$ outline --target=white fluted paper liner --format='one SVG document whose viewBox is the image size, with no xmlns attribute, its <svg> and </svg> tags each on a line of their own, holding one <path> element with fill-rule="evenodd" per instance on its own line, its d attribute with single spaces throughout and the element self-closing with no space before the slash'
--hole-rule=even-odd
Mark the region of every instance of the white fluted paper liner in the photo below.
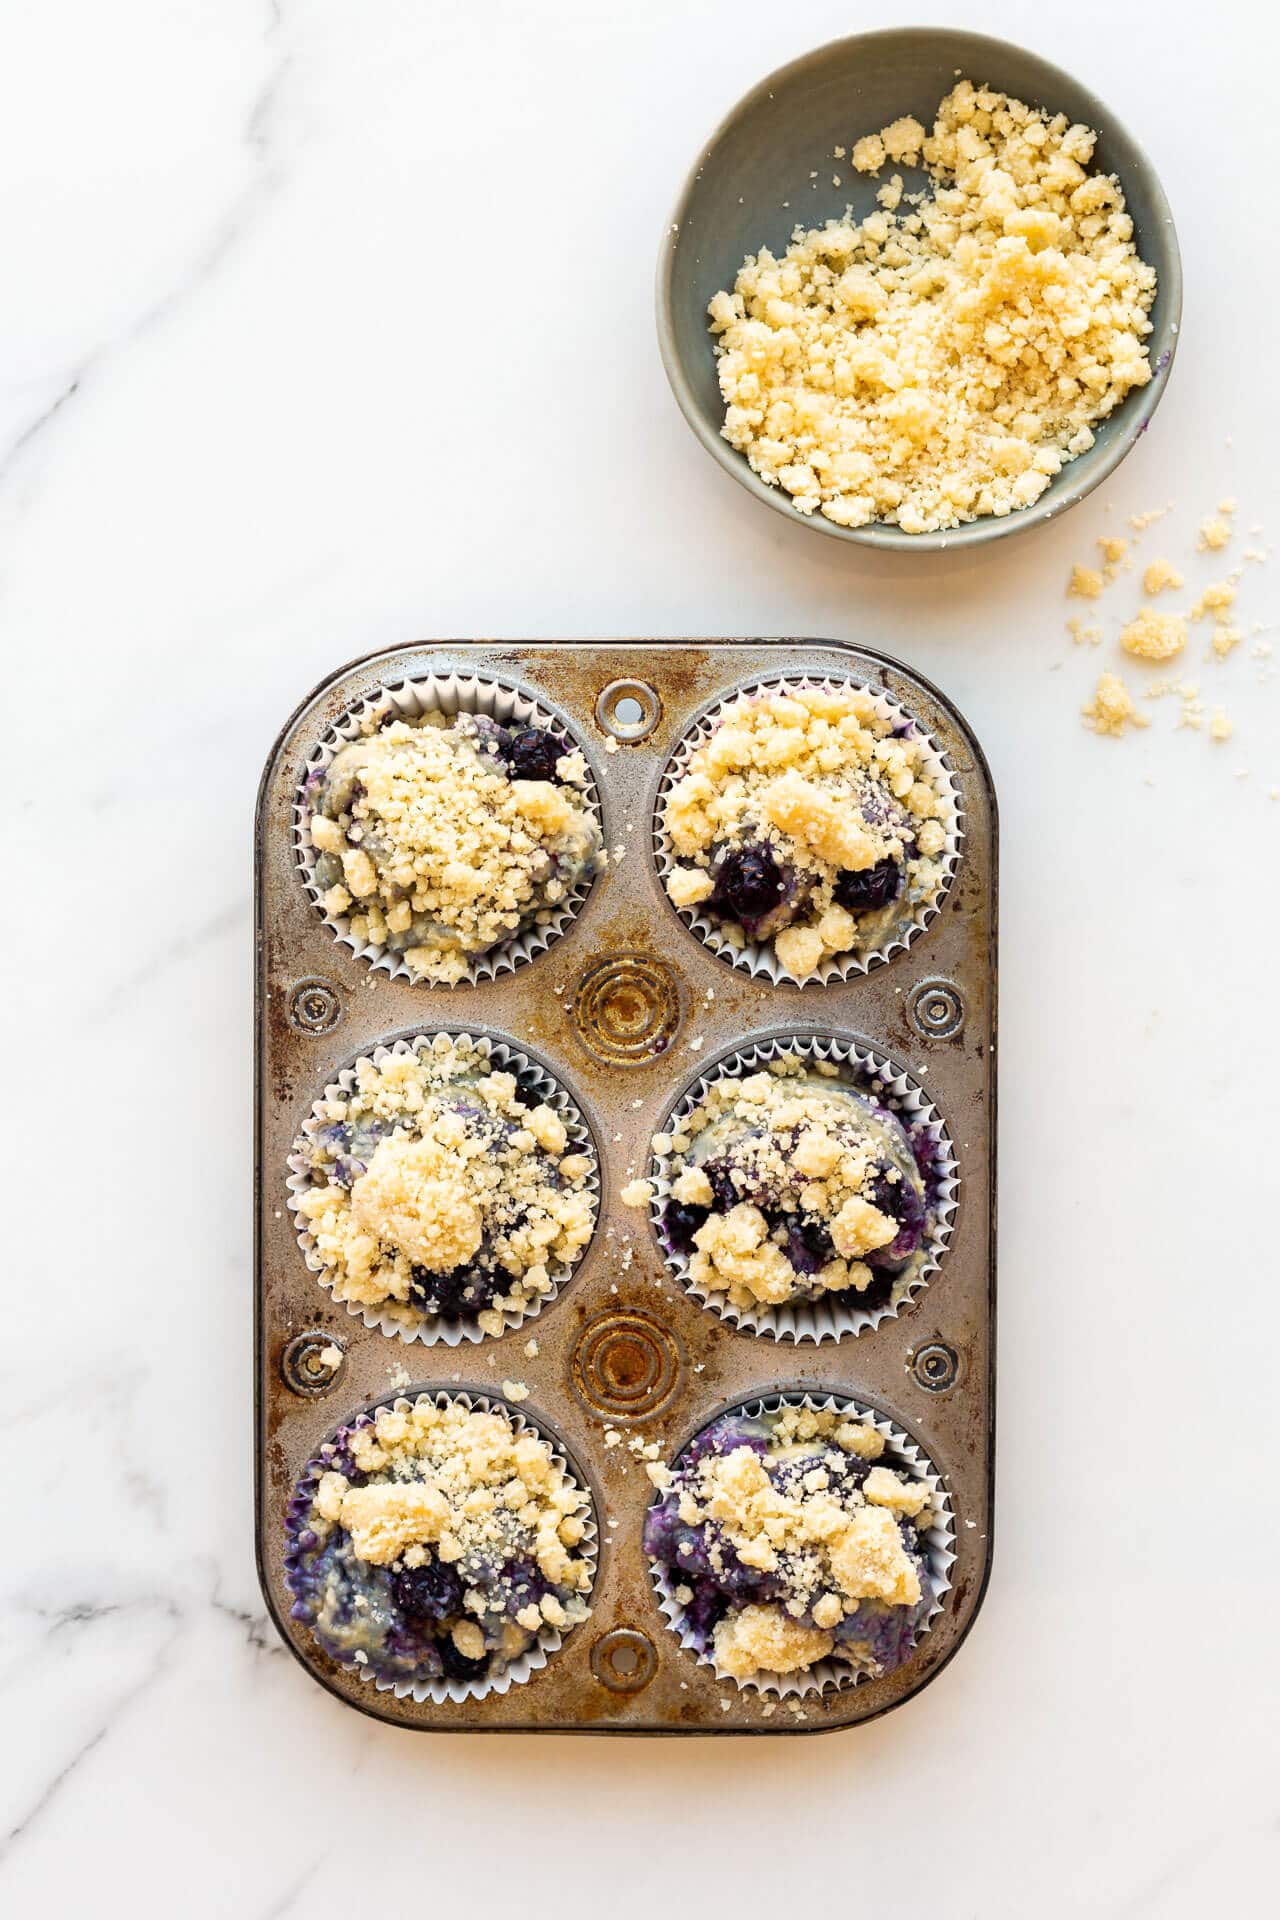
<svg viewBox="0 0 1280 1920">
<path fill-rule="evenodd" d="M 910 1660 L 944 1606 L 955 1558 L 955 1523 L 949 1495 L 933 1462 L 900 1426 L 860 1402 L 840 1396 L 783 1391 L 722 1410 L 757 1417 L 792 1406 L 854 1418 L 874 1426 L 888 1444 L 881 1463 L 927 1484 L 932 1493 L 934 1522 L 919 1533 L 933 1588 L 930 1605 L 917 1630 Z M 717 1679 L 731 1682 L 740 1689 L 784 1697 L 807 1696 L 850 1687 L 877 1676 L 854 1668 L 847 1662 L 829 1657 L 808 1669 L 783 1675 L 764 1672 L 741 1680 L 722 1672 L 716 1666 L 713 1650 L 701 1652 L 687 1623 L 684 1607 L 677 1601 L 665 1567 L 650 1559 L 650 1571 L 662 1615 L 684 1651 L 716 1674 Z"/>
<path fill-rule="evenodd" d="M 506 1692 L 546 1666 L 551 1655 L 563 1645 L 566 1631 L 545 1624 L 530 1647 L 496 1676 L 457 1681 L 441 1677 L 426 1681 L 411 1682 L 376 1676 L 368 1666 L 352 1661 L 342 1663 L 378 1692 L 438 1705 L 451 1701 L 458 1704 Z M 460 1404 L 470 1411 L 493 1412 L 506 1417 L 516 1432 L 532 1432 L 548 1445 L 557 1466 L 584 1495 L 585 1534 L 573 1551 L 590 1565 L 591 1584 L 586 1591 L 588 1600 L 598 1571 L 599 1532 L 592 1493 L 549 1432 L 504 1399 L 461 1390 L 415 1393 L 412 1400 L 402 1395 L 371 1408 L 346 1423 L 340 1431 L 370 1424 L 377 1413 L 388 1408 L 407 1411 L 419 1404 Z M 303 1475 L 295 1489 L 295 1497 L 314 1491 L 319 1475 Z"/>
<path fill-rule="evenodd" d="M 451 1041 L 470 1043 L 485 1050 L 494 1069 L 511 1072 L 530 1105 L 546 1103 L 555 1110 L 567 1129 L 569 1151 L 588 1155 L 592 1167 L 583 1184 L 591 1194 L 596 1223 L 599 1219 L 600 1173 L 596 1146 L 582 1113 L 557 1078 L 512 1045 L 484 1034 L 440 1028 L 376 1047 L 354 1060 L 326 1087 L 303 1124 L 302 1133 L 311 1137 L 327 1123 L 320 1109 L 327 1100 L 349 1097 L 355 1087 L 358 1069 L 368 1061 L 376 1065 L 392 1055 L 429 1050 L 437 1033 L 445 1033 Z M 337 1302 L 366 1326 L 409 1342 L 455 1346 L 491 1338 L 474 1321 L 415 1316 L 410 1309 L 364 1305 L 354 1301 Z M 311 1189 L 310 1168 L 304 1154 L 292 1153 L 288 1158 L 288 1204 L 306 1263 L 330 1294 L 336 1277 L 325 1265 L 297 1204 L 301 1194 Z M 535 1318 L 555 1298 L 587 1252 L 585 1246 L 573 1265 L 547 1270 L 552 1286 L 521 1309 L 503 1309 L 503 1334 Z"/>
<path fill-rule="evenodd" d="M 959 790 L 945 754 L 919 720 L 884 690 L 849 676 L 775 674 L 746 683 L 721 698 L 696 721 L 675 748 L 660 780 L 653 824 L 654 858 L 663 887 L 672 868 L 680 863 L 663 823 L 664 808 L 672 787 L 686 773 L 690 756 L 708 741 L 728 712 L 745 695 L 753 699 L 805 689 L 835 693 L 854 690 L 871 696 L 876 712 L 894 728 L 910 722 L 914 737 L 924 745 L 919 776 L 936 789 L 940 803 L 937 818 L 947 837 L 936 859 L 942 871 L 937 890 L 929 902 L 900 901 L 881 912 L 887 916 L 884 933 L 872 943 L 826 959 L 814 973 L 801 978 L 780 964 L 772 942 L 752 941 L 740 934 L 740 943 L 729 936 L 724 926 L 694 907 L 674 908 L 682 922 L 716 955 L 738 969 L 778 984 L 825 985 L 863 975 L 908 947 L 937 916 L 954 879 L 965 833 Z"/>
<path fill-rule="evenodd" d="M 652 1225 L 667 1264 L 693 1298 L 738 1329 L 784 1341 L 819 1343 L 871 1331 L 918 1300 L 939 1267 L 949 1242 L 959 1195 L 959 1172 L 951 1139 L 941 1116 L 915 1080 L 880 1054 L 834 1036 L 782 1034 L 736 1050 L 712 1063 L 686 1090 L 661 1126 L 662 1133 L 676 1132 L 716 1082 L 740 1078 L 767 1067 L 769 1061 L 788 1056 L 834 1064 L 844 1071 L 831 1085 L 849 1084 L 872 1095 L 913 1131 L 923 1127 L 934 1148 L 925 1238 L 900 1282 L 901 1292 L 882 1307 L 863 1309 L 821 1298 L 747 1309 L 734 1308 L 726 1295 L 691 1281 L 688 1258 L 668 1246 L 661 1219 L 674 1182 L 673 1156 L 653 1156 L 647 1173 L 653 1188 L 650 1210 Z"/>
<path fill-rule="evenodd" d="M 414 977 L 402 956 L 383 946 L 359 942 L 351 933 L 349 915 L 333 916 L 326 912 L 315 876 L 316 851 L 310 835 L 311 809 L 304 798 L 307 781 L 318 768 L 327 768 L 341 749 L 362 736 L 362 723 L 372 715 L 392 711 L 409 720 L 434 711 L 452 718 L 463 712 L 484 715 L 501 725 L 532 726 L 562 732 L 587 765 L 587 784 L 578 790 L 604 832 L 600 796 L 586 748 L 572 724 L 562 715 L 516 687 L 492 677 L 455 673 L 441 676 L 431 675 L 380 688 L 352 706 L 329 727 L 307 758 L 294 802 L 293 831 L 296 858 L 305 891 L 335 939 L 375 970 L 431 988 L 473 985 L 512 971 L 546 949 L 571 922 L 587 898 L 592 881 L 578 882 L 557 905 L 544 909 L 545 917 L 490 951 L 474 956 L 459 981 L 433 982 Z"/>
</svg>

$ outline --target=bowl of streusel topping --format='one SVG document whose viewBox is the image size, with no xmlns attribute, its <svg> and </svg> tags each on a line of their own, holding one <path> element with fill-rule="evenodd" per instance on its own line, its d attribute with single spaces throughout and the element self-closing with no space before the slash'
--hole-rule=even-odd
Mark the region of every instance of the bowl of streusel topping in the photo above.
<svg viewBox="0 0 1280 1920">
<path fill-rule="evenodd" d="M 1064 71 L 1009 43 L 961 31 L 894 29 L 831 42 L 767 77 L 730 112 L 695 161 L 665 233 L 658 266 L 657 313 L 661 355 L 678 403 L 700 441 L 757 499 L 831 536 L 891 548 L 940 550 L 1039 525 L 1076 502 L 1113 471 L 1149 423 L 1172 368 L 1181 304 L 1181 261 L 1169 206 L 1147 156 L 1105 105 Z"/>
</svg>

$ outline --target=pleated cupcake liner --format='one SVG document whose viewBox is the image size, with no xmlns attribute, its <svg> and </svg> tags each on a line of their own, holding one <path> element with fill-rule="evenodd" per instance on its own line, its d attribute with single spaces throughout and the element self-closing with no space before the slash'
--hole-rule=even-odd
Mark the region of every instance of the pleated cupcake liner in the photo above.
<svg viewBox="0 0 1280 1920">
<path fill-rule="evenodd" d="M 809 1063 L 827 1062 L 842 1070 L 831 1086 L 850 1085 L 892 1111 L 912 1135 L 923 1129 L 933 1148 L 932 1167 L 925 1173 L 927 1214 L 925 1239 L 900 1282 L 900 1290 L 886 1305 L 867 1309 L 823 1298 L 742 1309 L 731 1305 L 727 1295 L 692 1281 L 687 1256 L 670 1247 L 662 1220 L 676 1174 L 672 1155 L 655 1155 L 649 1166 L 651 1222 L 668 1267 L 694 1299 L 737 1329 L 782 1341 L 819 1343 L 870 1332 L 916 1303 L 945 1258 L 959 1201 L 960 1171 L 944 1120 L 917 1082 L 883 1055 L 834 1036 L 782 1034 L 739 1049 L 714 1062 L 689 1085 L 662 1125 L 663 1134 L 681 1131 L 681 1125 L 704 1101 L 713 1085 L 766 1069 L 772 1060 L 796 1056 Z"/>
<path fill-rule="evenodd" d="M 755 977 L 802 986 L 827 985 L 861 976 L 906 950 L 936 918 L 951 887 L 961 854 L 965 830 L 959 790 L 944 751 L 914 716 L 887 692 L 850 677 L 773 674 L 732 690 L 701 715 L 675 747 L 660 780 L 653 824 L 653 854 L 663 887 L 673 867 L 682 864 L 663 823 L 664 809 L 673 787 L 684 777 L 692 754 L 705 744 L 744 696 L 753 700 L 805 690 L 832 693 L 855 691 L 869 696 L 878 715 L 893 729 L 911 728 L 912 737 L 925 744 L 919 777 L 934 788 L 941 800 L 937 818 L 947 836 L 943 848 L 934 858 L 942 870 L 938 886 L 928 901 L 901 901 L 880 913 L 888 915 L 882 936 L 841 954 L 828 957 L 813 974 L 800 977 L 781 965 L 772 942 L 729 937 L 725 926 L 695 907 L 673 907 L 684 925 L 721 959 Z"/>
<path fill-rule="evenodd" d="M 928 1485 L 932 1498 L 933 1523 L 919 1535 L 930 1577 L 931 1601 L 916 1630 L 908 1660 L 913 1659 L 933 1623 L 945 1606 L 955 1559 L 955 1522 L 949 1495 L 933 1462 L 900 1426 L 861 1402 L 841 1396 L 783 1391 L 736 1404 L 716 1416 L 738 1411 L 756 1419 L 789 1406 L 834 1413 L 873 1425 L 888 1444 L 879 1462 Z M 716 1665 L 713 1645 L 701 1649 L 666 1568 L 650 1558 L 650 1572 L 662 1616 L 683 1650 L 723 1681 L 749 1692 L 801 1698 L 848 1688 L 878 1676 L 831 1656 L 803 1670 L 787 1674 L 761 1673 L 743 1679 L 721 1672 Z"/>
<path fill-rule="evenodd" d="M 314 810 L 307 800 L 307 787 L 317 770 L 326 770 L 342 748 L 363 737 L 363 723 L 373 715 L 391 714 L 410 721 L 435 711 L 452 719 L 463 713 L 481 714 L 504 726 L 531 726 L 563 733 L 573 750 L 580 750 L 589 775 L 585 786 L 575 790 L 594 814 L 604 844 L 601 798 L 585 746 L 568 718 L 521 690 L 497 679 L 462 673 L 426 676 L 381 688 L 356 703 L 328 728 L 307 759 L 294 802 L 292 835 L 302 886 L 334 938 L 372 969 L 433 989 L 472 985 L 512 972 L 549 948 L 573 921 L 588 897 L 593 880 L 579 880 L 562 901 L 542 909 L 536 922 L 485 953 L 474 955 L 458 981 L 430 982 L 414 975 L 401 955 L 382 945 L 359 941 L 351 932 L 351 914 L 331 915 L 326 911 L 315 871 L 317 856 L 309 824 Z"/>
<path fill-rule="evenodd" d="M 484 1699 L 491 1694 L 504 1694 L 543 1668 L 573 1630 L 545 1625 L 529 1648 L 496 1675 L 456 1681 L 442 1677 L 413 1681 L 378 1673 L 372 1656 L 360 1663 L 354 1656 L 337 1661 L 377 1691 L 436 1705 Z M 592 1495 L 550 1432 L 501 1398 L 459 1390 L 418 1393 L 411 1399 L 401 1395 L 364 1411 L 331 1433 L 330 1442 L 335 1448 L 346 1444 L 353 1432 L 373 1425 L 376 1414 L 389 1408 L 406 1412 L 419 1405 L 461 1405 L 469 1411 L 493 1412 L 506 1418 L 516 1433 L 532 1432 L 549 1446 L 556 1465 L 582 1492 L 585 1533 L 573 1552 L 589 1563 L 591 1578 L 588 1599 L 598 1571 L 599 1531 Z M 304 1550 L 300 1542 L 320 1478 L 331 1469 L 330 1461 L 318 1453 L 303 1467 L 286 1510 L 286 1580 L 291 1592 Z"/>
<path fill-rule="evenodd" d="M 583 1114 L 562 1084 L 547 1069 L 507 1041 L 483 1032 L 437 1029 L 376 1047 L 351 1062 L 325 1088 L 303 1124 L 302 1134 L 312 1139 L 328 1122 L 321 1108 L 330 1100 L 351 1097 L 360 1066 L 411 1052 L 429 1052 L 437 1033 L 445 1033 L 450 1040 L 482 1048 L 493 1069 L 512 1073 L 529 1105 L 548 1104 L 556 1111 L 568 1133 L 567 1151 L 587 1155 L 592 1166 L 583 1183 L 591 1195 L 596 1225 L 600 1210 L 600 1166 L 595 1144 Z M 409 1342 L 453 1347 L 502 1336 L 487 1333 L 472 1320 L 422 1316 L 403 1304 L 369 1305 L 334 1299 L 366 1327 Z M 298 1200 L 313 1187 L 307 1156 L 294 1151 L 288 1158 L 288 1204 L 306 1264 L 332 1296 L 339 1275 L 322 1260 Z M 585 1246 L 572 1264 L 549 1268 L 550 1291 L 532 1297 L 523 1308 L 503 1308 L 503 1335 L 536 1318 L 557 1297 L 587 1253 Z"/>
</svg>

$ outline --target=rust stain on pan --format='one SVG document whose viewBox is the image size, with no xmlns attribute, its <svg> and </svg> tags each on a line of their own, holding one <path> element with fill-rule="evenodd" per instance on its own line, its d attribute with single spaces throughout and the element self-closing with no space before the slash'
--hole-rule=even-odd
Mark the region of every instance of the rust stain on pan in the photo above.
<svg viewBox="0 0 1280 1920">
<path fill-rule="evenodd" d="M 289 721 L 264 774 L 257 833 L 257 1427 L 259 1563 L 265 1597 L 287 1644 L 316 1679 L 350 1704 L 395 1724 L 427 1729 L 696 1733 L 793 1732 L 852 1725 L 891 1708 L 929 1682 L 964 1638 L 985 1587 L 991 1536 L 993 1345 L 996 836 L 994 799 L 979 748 L 943 697 L 895 661 L 831 642 L 619 642 L 431 643 L 379 653 L 336 674 Z M 402 1389 L 451 1388 L 457 1376 L 490 1394 L 505 1377 L 528 1382 L 528 1411 L 565 1446 L 591 1487 L 601 1521 L 602 1549 L 591 1617 L 530 1681 L 478 1702 L 437 1707 L 381 1694 L 323 1656 L 290 1615 L 282 1562 L 283 1512 L 299 1468 L 336 1425 Z M 797 1346 L 737 1332 L 686 1294 L 666 1269 L 644 1215 L 620 1206 L 620 1186 L 647 1162 L 649 1136 L 701 1065 L 749 1035 L 790 1026 L 859 1036 L 895 1056 L 940 1107 L 959 1152 L 962 1194 L 949 1253 L 915 1308 L 852 1340 Z M 957 1560 L 946 1610 L 899 1672 L 805 1703 L 807 1719 L 761 1715 L 759 1696 L 720 1682 L 682 1651 L 658 1611 L 638 1537 L 651 1487 L 628 1443 L 605 1446 L 606 1426 L 669 1452 L 728 1403 L 795 1385 L 867 1399 L 909 1429 L 943 1473 L 957 1512 Z M 451 665 L 517 680 L 561 710 L 585 743 L 596 769 L 614 861 L 564 936 L 531 964 L 479 986 L 431 991 L 372 972 L 332 939 L 302 890 L 291 845 L 295 785 L 314 741 L 349 704 L 377 686 Z M 499 1339 L 455 1347 L 390 1339 L 334 1305 L 305 1265 L 285 1201 L 285 1158 L 302 1117 L 338 1067 L 388 1036 L 442 1026 L 506 1035 L 538 1054 L 581 1104 L 601 1151 L 603 1188 L 598 1232 L 573 1278 L 536 1321 Z M 668 906 L 650 860 L 653 801 L 665 759 L 697 711 L 739 682 L 781 672 L 854 675 L 887 686 L 943 744 L 961 788 L 966 830 L 962 862 L 944 909 L 904 955 L 846 984 L 797 992 L 733 971 L 704 949 Z M 642 681 L 658 701 L 653 730 L 610 751 L 596 712 L 601 690 L 618 680 Z M 288 1344 L 311 1328 L 336 1337 L 344 1356 L 331 1388 L 300 1394 L 285 1378 Z M 954 1382 L 912 1372 L 913 1356 L 930 1343 L 957 1356 Z M 945 992 L 921 1009 L 912 991 L 942 982 L 955 989 L 964 1017 L 952 1034 Z"/>
</svg>

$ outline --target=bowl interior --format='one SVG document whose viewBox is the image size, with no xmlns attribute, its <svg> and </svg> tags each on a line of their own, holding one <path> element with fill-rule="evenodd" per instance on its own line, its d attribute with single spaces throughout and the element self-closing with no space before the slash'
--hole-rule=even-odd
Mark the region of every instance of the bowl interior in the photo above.
<svg viewBox="0 0 1280 1920">
<path fill-rule="evenodd" d="M 861 35 L 823 46 L 770 76 L 739 103 L 711 138 L 686 185 L 659 258 L 658 321 L 663 358 L 679 404 L 700 439 L 743 484 L 790 517 L 837 537 L 912 550 L 976 542 L 1041 522 L 1080 498 L 1112 470 L 1149 419 L 1164 387 L 1176 342 L 1181 300 L 1180 260 L 1169 208 L 1149 160 L 1103 103 L 1070 76 L 1033 54 L 996 38 L 918 27 Z M 1093 127 L 1099 133 L 1093 167 L 1120 176 L 1141 256 L 1156 267 L 1159 281 L 1148 345 L 1155 377 L 1096 428 L 1095 446 L 1066 466 L 1032 507 L 934 534 L 908 534 L 883 522 L 856 529 L 839 528 L 819 514 L 799 516 L 782 490 L 766 486 L 720 435 L 723 413 L 706 305 L 718 290 L 731 287 L 745 256 L 764 246 L 783 254 L 796 225 L 816 226 L 852 207 L 857 219 L 873 210 L 877 188 L 895 169 L 866 177 L 833 156 L 836 145 L 850 152 L 856 140 L 909 113 L 931 129 L 939 102 L 955 83 L 959 75 Z M 909 192 L 927 184 L 920 170 L 899 169 Z"/>
</svg>

